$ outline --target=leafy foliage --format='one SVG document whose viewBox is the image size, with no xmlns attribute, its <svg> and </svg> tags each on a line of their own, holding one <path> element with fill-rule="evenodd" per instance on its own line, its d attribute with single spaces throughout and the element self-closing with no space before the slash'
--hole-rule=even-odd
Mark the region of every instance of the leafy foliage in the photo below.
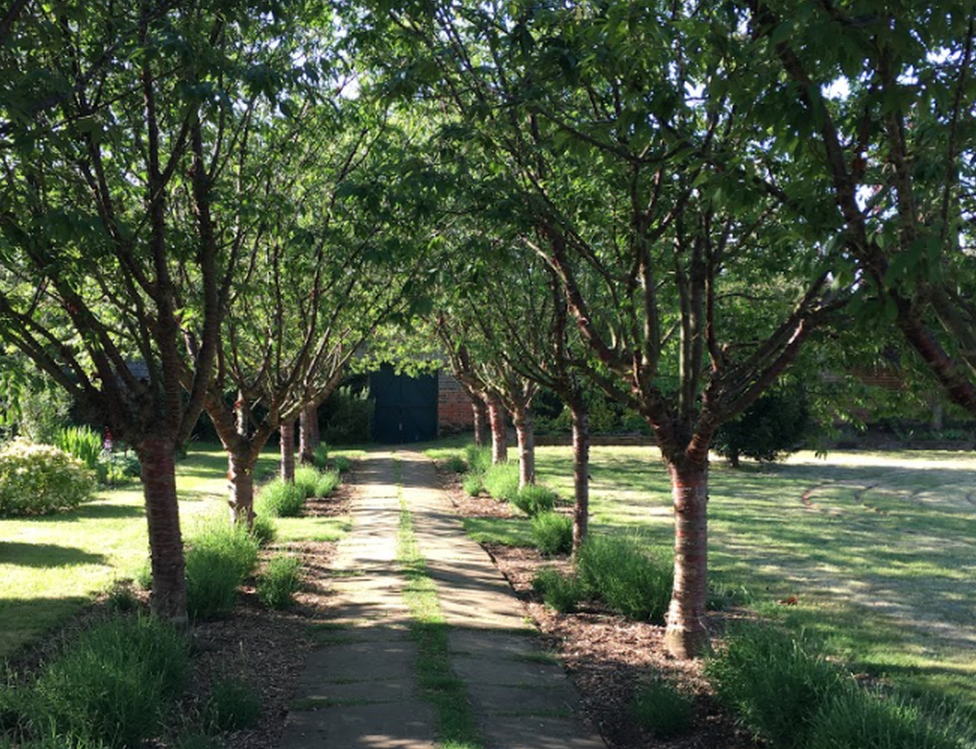
<svg viewBox="0 0 976 749">
<path fill-rule="evenodd" d="M 57 447 L 35 444 L 18 438 L 0 448 L 0 515 L 38 515 L 71 509 L 92 498 L 95 487 L 94 474 L 85 468 L 80 461 Z"/>
<path fill-rule="evenodd" d="M 727 458 L 733 466 L 737 466 L 742 456 L 768 462 L 775 461 L 784 454 L 800 449 L 810 427 L 810 414 L 803 388 L 797 385 L 774 388 L 761 396 L 739 416 L 723 425 L 715 436 L 713 444 L 715 451 Z"/>
<path fill-rule="evenodd" d="M 257 515 L 265 515 L 269 517 L 295 517 L 300 514 L 305 503 L 306 495 L 303 488 L 291 483 L 279 480 L 275 480 L 263 485 L 254 504 Z"/>
</svg>

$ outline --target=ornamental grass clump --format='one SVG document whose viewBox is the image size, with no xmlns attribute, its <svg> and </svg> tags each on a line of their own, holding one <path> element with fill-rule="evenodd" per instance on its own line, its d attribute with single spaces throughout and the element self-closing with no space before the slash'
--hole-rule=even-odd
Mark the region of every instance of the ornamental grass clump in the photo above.
<svg viewBox="0 0 976 749">
<path fill-rule="evenodd" d="M 492 458 L 491 449 L 487 447 L 480 447 L 473 445 L 468 445 L 465 450 L 465 458 L 470 472 L 481 475 L 485 474 L 492 464 Z"/>
<path fill-rule="evenodd" d="M 114 616 L 95 624 L 71 641 L 65 642 L 58 652 L 41 666 L 35 678 L 21 687 L 6 705 L 6 726 L 14 725 L 15 745 L 30 746 L 56 735 L 64 747 L 135 747 L 157 731 L 166 712 L 185 686 L 189 673 L 189 648 L 185 637 L 171 625 L 159 619 L 128 616 Z"/>
<path fill-rule="evenodd" d="M 536 546 L 543 555 L 550 556 L 568 554 L 572 551 L 573 539 L 573 522 L 571 518 L 554 512 L 544 512 L 535 516 L 531 521 L 533 538 Z"/>
<path fill-rule="evenodd" d="M 257 565 L 259 546 L 257 538 L 242 524 L 233 525 L 214 521 L 201 526 L 190 538 L 185 556 L 188 612 L 192 619 L 207 619 L 223 615 L 233 607 L 239 586 L 252 572 Z"/>
<path fill-rule="evenodd" d="M 255 689 L 248 683 L 236 678 L 225 678 L 214 681 L 204 711 L 203 718 L 207 728 L 214 732 L 220 732 L 245 729 L 253 726 L 258 722 L 261 712 L 261 699 Z"/>
<path fill-rule="evenodd" d="M 637 722 L 649 729 L 660 739 L 668 739 L 687 733 L 692 726 L 694 714 L 694 697 L 672 682 L 656 676 L 638 687 L 630 704 L 630 710 Z"/>
<path fill-rule="evenodd" d="M 545 604 L 560 613 L 574 613 L 585 596 L 585 592 L 579 578 L 575 575 L 564 575 L 554 568 L 546 567 L 538 571 L 532 581 L 533 589 L 541 595 Z"/>
<path fill-rule="evenodd" d="M 527 485 L 517 491 L 511 501 L 520 509 L 531 517 L 547 512 L 552 512 L 558 497 L 556 493 L 546 487 L 538 485 Z"/>
<path fill-rule="evenodd" d="M 469 496 L 474 497 L 480 494 L 483 488 L 482 474 L 470 473 L 463 478 L 462 487 L 465 493 Z"/>
<path fill-rule="evenodd" d="M 280 480 L 274 480 L 263 486 L 258 495 L 255 505 L 255 510 L 258 515 L 264 515 L 270 517 L 296 517 L 301 513 L 306 497 L 303 488 Z"/>
<path fill-rule="evenodd" d="M 316 480 L 314 497 L 324 498 L 332 495 L 332 494 L 342 481 L 341 476 L 338 470 L 325 470 L 320 472 Z"/>
<path fill-rule="evenodd" d="M 671 598 L 673 578 L 673 568 L 670 550 L 651 547 L 640 538 L 626 538 L 615 536 L 590 536 L 579 551 L 578 570 L 582 583 L 590 594 L 598 597 L 612 610 L 634 619 L 663 623 Z"/>
<path fill-rule="evenodd" d="M 519 487 L 518 464 L 506 462 L 490 466 L 484 474 L 483 479 L 484 489 L 494 498 L 501 501 L 512 501 L 518 495 Z"/>
<path fill-rule="evenodd" d="M 81 461 L 58 447 L 32 443 L 18 437 L 0 449 L 0 516 L 27 515 L 42 515 L 72 509 L 91 499 L 96 489 L 95 474 L 86 468 Z"/>
<path fill-rule="evenodd" d="M 468 465 L 464 458 L 459 455 L 453 455 L 445 461 L 444 466 L 448 471 L 458 474 L 465 474 L 468 470 Z"/>
<path fill-rule="evenodd" d="M 298 558 L 285 554 L 279 554 L 269 560 L 257 583 L 257 594 L 262 603 L 270 609 L 284 609 L 290 607 L 294 602 L 293 595 L 300 589 L 301 581 L 301 564 Z"/>
<path fill-rule="evenodd" d="M 55 441 L 56 446 L 77 458 L 90 470 L 97 471 L 98 462 L 103 449 L 103 441 L 101 436 L 88 425 L 67 427 L 60 430 Z"/>
<path fill-rule="evenodd" d="M 309 466 L 295 468 L 294 484 L 302 493 L 304 499 L 312 498 L 316 496 L 316 487 L 320 473 L 316 468 Z"/>
</svg>

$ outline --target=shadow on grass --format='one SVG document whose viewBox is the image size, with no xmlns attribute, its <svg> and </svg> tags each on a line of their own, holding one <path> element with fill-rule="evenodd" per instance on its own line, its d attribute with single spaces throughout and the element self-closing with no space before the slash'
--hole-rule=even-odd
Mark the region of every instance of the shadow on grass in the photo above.
<svg viewBox="0 0 976 749">
<path fill-rule="evenodd" d="M 36 567 L 56 567 L 91 564 L 106 564 L 107 560 L 103 555 L 90 553 L 81 549 L 51 544 L 10 542 L 0 542 L 0 562 L 17 566 Z"/>
</svg>

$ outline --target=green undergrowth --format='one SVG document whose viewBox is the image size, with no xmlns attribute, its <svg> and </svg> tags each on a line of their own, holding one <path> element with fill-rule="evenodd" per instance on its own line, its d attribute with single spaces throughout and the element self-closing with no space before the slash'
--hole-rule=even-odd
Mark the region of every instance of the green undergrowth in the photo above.
<svg viewBox="0 0 976 749">
<path fill-rule="evenodd" d="M 774 749 L 961 749 L 972 746 L 976 736 L 957 712 L 942 704 L 924 706 L 895 690 L 860 686 L 851 674 L 826 658 L 815 640 L 773 627 L 753 624 L 736 627 L 728 633 L 725 646 L 706 663 L 706 673 L 721 702 L 738 714 L 747 728 Z"/>
<path fill-rule="evenodd" d="M 511 501 L 515 499 L 519 490 L 518 463 L 507 462 L 492 465 L 484 472 L 482 480 L 485 490 L 494 498 L 501 501 Z"/>
<path fill-rule="evenodd" d="M 642 725 L 651 730 L 656 738 L 668 739 L 686 734 L 692 727 L 694 715 L 694 697 L 673 682 L 658 676 L 654 676 L 638 686 L 630 705 L 630 710 L 635 719 Z"/>
<path fill-rule="evenodd" d="M 260 601 L 269 608 L 280 610 L 290 608 L 294 602 L 294 595 L 301 588 L 301 561 L 295 556 L 283 553 L 279 553 L 269 559 L 258 579 L 257 586 L 257 594 Z"/>
<path fill-rule="evenodd" d="M 476 542 L 483 544 L 497 544 L 514 547 L 532 547 L 535 543 L 531 525 L 523 518 L 465 517 L 462 520 L 465 533 Z"/>
<path fill-rule="evenodd" d="M 236 602 L 239 585 L 254 571 L 258 561 L 259 545 L 257 538 L 243 525 L 232 525 L 223 520 L 214 519 L 208 522 L 200 524 L 189 538 L 185 555 L 187 591 L 187 608 L 191 619 L 208 619 L 226 614 Z"/>
<path fill-rule="evenodd" d="M 189 644 L 183 635 L 170 625 L 157 619 L 117 616 L 98 622 L 72 639 L 63 641 L 56 653 L 43 662 L 34 675 L 15 688 L 11 685 L 0 691 L 0 727 L 14 744 L 24 747 L 56 737 L 65 747 L 131 747 L 154 735 L 160 728 L 163 717 L 186 683 L 190 668 Z"/>
<path fill-rule="evenodd" d="M 419 651 L 416 666 L 418 682 L 426 698 L 435 709 L 440 746 L 444 749 L 482 749 L 485 745 L 469 700 L 464 682 L 451 673 L 449 646 L 449 627 L 442 614 L 437 596 L 435 584 L 428 575 L 425 561 L 417 546 L 410 511 L 401 497 L 398 545 L 398 560 L 407 580 L 403 595 L 411 614 L 410 631 Z"/>
</svg>

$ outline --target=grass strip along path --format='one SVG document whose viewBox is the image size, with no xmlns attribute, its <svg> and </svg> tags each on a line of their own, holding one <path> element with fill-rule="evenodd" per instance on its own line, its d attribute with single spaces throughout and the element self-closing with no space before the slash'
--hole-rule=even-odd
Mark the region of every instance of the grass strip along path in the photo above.
<svg viewBox="0 0 976 749">
<path fill-rule="evenodd" d="M 445 494 L 439 489 L 432 462 L 417 453 L 372 453 L 362 462 L 352 510 L 353 528 L 341 544 L 335 566 L 333 616 L 318 623 L 322 646 L 310 657 L 280 745 L 285 749 L 325 746 L 389 748 L 489 749 L 604 749 L 605 744 L 572 717 L 578 697 L 561 668 L 540 655 L 536 634 L 523 622 L 521 605 L 484 551 L 466 538 Z"/>
</svg>

